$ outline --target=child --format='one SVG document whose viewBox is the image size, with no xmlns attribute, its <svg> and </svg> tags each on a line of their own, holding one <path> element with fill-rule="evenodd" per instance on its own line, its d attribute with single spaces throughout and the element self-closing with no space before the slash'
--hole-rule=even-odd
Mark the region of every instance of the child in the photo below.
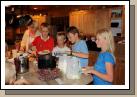
<svg viewBox="0 0 137 97">
<path fill-rule="evenodd" d="M 52 55 L 58 57 L 61 55 L 66 55 L 64 54 L 66 51 L 70 51 L 70 49 L 65 45 L 66 37 L 64 32 L 58 32 L 57 35 L 57 46 L 55 47 L 54 48 L 52 52 Z"/>
<path fill-rule="evenodd" d="M 52 52 L 54 45 L 54 41 L 52 37 L 50 36 L 49 35 L 49 31 L 48 27 L 49 25 L 45 23 L 42 23 L 42 27 L 43 26 L 41 30 L 41 36 L 36 37 L 32 43 L 32 46 L 35 46 L 38 54 L 40 52 L 46 50 L 48 54 L 49 53 Z"/>
<path fill-rule="evenodd" d="M 69 33 L 67 33 L 68 39 L 73 45 L 72 46 L 72 51 L 68 51 L 67 54 L 71 54 L 70 55 L 78 57 L 80 61 L 80 66 L 82 67 L 86 67 L 88 64 L 88 49 L 85 41 L 80 39 L 79 35 L 80 37 L 78 29 L 76 27 L 72 26 L 73 27 L 69 27 L 67 32 Z"/>
<path fill-rule="evenodd" d="M 102 29 L 104 30 L 100 30 L 97 34 L 97 35 L 96 39 L 97 37 L 96 44 L 97 42 L 97 47 L 101 48 L 101 51 L 95 64 L 93 68 L 91 70 L 91 68 L 88 70 L 82 71 L 86 74 L 89 73 L 93 74 L 93 84 L 96 85 L 112 85 L 113 79 L 113 67 L 115 63 L 115 59 L 113 55 L 114 53 L 114 42 L 113 38 L 112 33 L 111 31 L 107 29 Z"/>
</svg>

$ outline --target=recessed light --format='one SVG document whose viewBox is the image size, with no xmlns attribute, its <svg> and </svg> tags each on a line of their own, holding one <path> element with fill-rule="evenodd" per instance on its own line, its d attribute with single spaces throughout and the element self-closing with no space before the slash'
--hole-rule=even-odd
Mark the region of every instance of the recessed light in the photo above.
<svg viewBox="0 0 137 97">
<path fill-rule="evenodd" d="M 17 15 L 17 18 L 20 18 L 21 16 L 22 15 Z"/>
<path fill-rule="evenodd" d="M 39 8 L 34 7 L 36 8 L 32 8 L 36 10 L 37 9 Z"/>
<path fill-rule="evenodd" d="M 14 7 L 12 7 L 11 11 L 14 11 Z"/>
</svg>

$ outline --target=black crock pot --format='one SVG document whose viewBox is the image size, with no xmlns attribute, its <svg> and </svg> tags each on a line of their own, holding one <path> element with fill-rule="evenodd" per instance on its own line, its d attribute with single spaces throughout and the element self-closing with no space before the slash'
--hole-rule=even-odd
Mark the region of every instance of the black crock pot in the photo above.
<svg viewBox="0 0 137 97">
<path fill-rule="evenodd" d="M 56 68 L 56 58 L 54 56 L 53 57 L 51 53 L 47 54 L 38 54 L 38 68 L 41 69 L 52 69 Z"/>
</svg>

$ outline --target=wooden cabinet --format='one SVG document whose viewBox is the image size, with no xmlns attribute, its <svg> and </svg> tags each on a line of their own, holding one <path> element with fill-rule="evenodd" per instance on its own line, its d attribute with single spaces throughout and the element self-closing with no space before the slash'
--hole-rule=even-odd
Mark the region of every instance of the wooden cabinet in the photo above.
<svg viewBox="0 0 137 97">
<path fill-rule="evenodd" d="M 70 24 L 68 25 L 72 26 L 76 26 L 78 28 L 82 35 L 91 36 L 95 36 L 97 31 L 103 28 L 106 28 L 110 27 L 111 14 L 111 10 L 109 9 L 102 9 L 98 10 L 84 10 L 71 12 L 69 15 L 69 22 Z"/>
<path fill-rule="evenodd" d="M 125 83 L 125 60 L 119 59 L 117 56 L 116 59 L 116 63 L 114 69 L 114 79 L 113 84 L 116 85 L 124 85 Z"/>
<path fill-rule="evenodd" d="M 95 31 L 98 32 L 98 30 L 105 28 L 106 28 L 110 27 L 111 21 L 111 9 L 99 9 L 101 10 L 96 10 L 95 15 L 95 21 L 96 19 L 95 24 Z"/>
<path fill-rule="evenodd" d="M 115 44 L 115 49 L 116 47 L 115 53 L 116 63 L 114 69 L 114 84 L 117 85 L 124 85 L 125 83 L 125 44 Z"/>
<path fill-rule="evenodd" d="M 70 24 L 68 25 L 72 26 L 76 26 L 79 30 L 82 35 L 88 35 L 86 36 L 90 35 L 94 35 L 95 33 L 95 11 L 87 11 L 84 10 L 80 11 L 75 11 L 70 13 L 69 16 L 69 22 Z"/>
</svg>

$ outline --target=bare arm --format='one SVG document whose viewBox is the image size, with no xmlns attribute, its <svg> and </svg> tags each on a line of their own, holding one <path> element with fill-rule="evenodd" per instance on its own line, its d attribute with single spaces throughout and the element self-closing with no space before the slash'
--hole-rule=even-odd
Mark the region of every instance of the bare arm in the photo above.
<svg viewBox="0 0 137 97">
<path fill-rule="evenodd" d="M 66 51 L 67 54 L 70 55 L 71 55 L 82 58 L 88 58 L 89 56 L 89 54 L 87 53 L 75 52 L 70 51 Z"/>
<path fill-rule="evenodd" d="M 84 71 L 85 74 L 90 73 L 95 75 L 99 77 L 104 80 L 108 81 L 109 82 L 113 82 L 113 65 L 110 63 L 106 62 L 106 74 L 101 73 L 93 69 L 87 70 L 89 71 Z"/>
<path fill-rule="evenodd" d="M 72 52 L 72 55 L 83 58 L 88 58 L 89 56 L 89 54 L 77 52 Z"/>
</svg>

